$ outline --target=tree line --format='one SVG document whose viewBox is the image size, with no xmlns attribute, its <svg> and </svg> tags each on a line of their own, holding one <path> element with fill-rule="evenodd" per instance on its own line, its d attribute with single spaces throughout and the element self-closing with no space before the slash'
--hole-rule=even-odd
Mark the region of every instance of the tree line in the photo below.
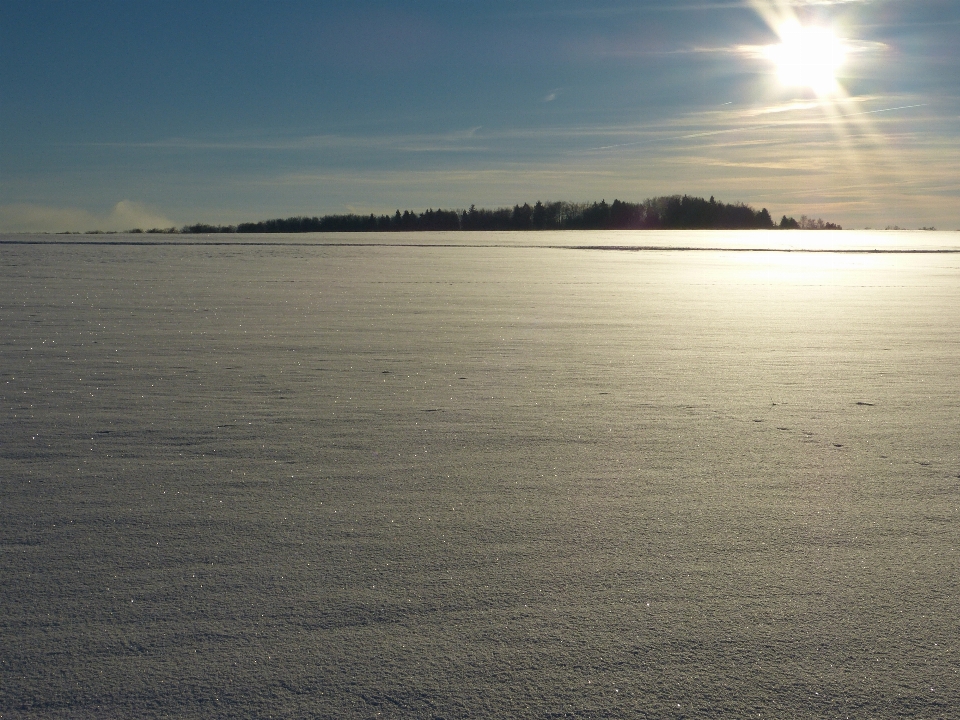
<svg viewBox="0 0 960 720">
<path fill-rule="evenodd" d="M 192 224 L 180 228 L 181 233 L 262 233 L 460 231 L 589 230 L 726 229 L 842 229 L 839 225 L 803 216 L 798 220 L 785 216 L 776 224 L 766 208 L 757 211 L 743 203 L 729 204 L 697 197 L 675 195 L 655 198 L 636 203 L 615 200 L 609 205 L 605 201 L 589 203 L 554 202 L 515 205 L 511 208 L 484 209 L 473 206 L 465 210 L 427 210 L 420 213 L 398 210 L 392 215 L 331 214 L 318 217 L 300 216 L 228 225 Z M 178 232 L 172 228 L 161 232 Z"/>
</svg>

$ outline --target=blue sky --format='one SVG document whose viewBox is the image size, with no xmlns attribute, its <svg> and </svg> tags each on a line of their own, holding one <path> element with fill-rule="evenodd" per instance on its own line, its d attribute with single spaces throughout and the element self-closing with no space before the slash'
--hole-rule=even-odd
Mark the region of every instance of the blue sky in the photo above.
<svg viewBox="0 0 960 720">
<path fill-rule="evenodd" d="M 527 1 L 275 2 L 59 2 L 4 0 L 0 11 L 0 231 L 120 229 L 201 222 L 227 223 L 303 214 L 506 205 L 541 200 L 639 200 L 659 194 L 688 193 L 768 207 L 773 214 L 814 215 L 849 226 L 960 228 L 960 4 L 954 0 L 870 0 L 785 2 L 772 0 Z M 834 30 L 848 50 L 838 76 L 843 93 L 825 98 L 804 87 L 784 87 L 763 48 L 779 43 L 775 19 L 790 16 Z"/>
</svg>

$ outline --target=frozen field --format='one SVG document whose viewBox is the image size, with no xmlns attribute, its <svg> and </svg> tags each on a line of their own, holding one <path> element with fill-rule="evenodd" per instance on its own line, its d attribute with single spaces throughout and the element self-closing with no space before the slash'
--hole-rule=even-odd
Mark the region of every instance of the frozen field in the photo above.
<svg viewBox="0 0 960 720">
<path fill-rule="evenodd" d="M 568 246 L 768 247 L 788 237 L 794 247 L 840 241 L 856 249 L 958 249 L 958 233 L 567 233 L 393 235 L 0 237 L 0 718 L 253 717 L 296 718 L 950 718 L 960 709 L 960 254 L 874 254 L 576 249 Z"/>
</svg>

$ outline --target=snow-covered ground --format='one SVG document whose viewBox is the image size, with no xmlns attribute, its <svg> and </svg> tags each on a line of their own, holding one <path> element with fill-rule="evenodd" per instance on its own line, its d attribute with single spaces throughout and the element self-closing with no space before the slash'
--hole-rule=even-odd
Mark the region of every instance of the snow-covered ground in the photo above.
<svg viewBox="0 0 960 720">
<path fill-rule="evenodd" d="M 0 715 L 15 717 L 686 717 L 947 717 L 960 703 L 956 640 L 960 628 L 960 255 L 677 251 L 618 252 L 555 247 L 664 245 L 650 233 L 562 233 L 256 237 L 263 245 L 212 245 L 238 236 L 68 236 L 0 246 Z M 666 234 L 677 247 L 738 247 L 767 235 L 891 248 L 951 249 L 957 234 L 827 233 Z M 94 244 L 169 239 L 172 245 Z"/>
</svg>

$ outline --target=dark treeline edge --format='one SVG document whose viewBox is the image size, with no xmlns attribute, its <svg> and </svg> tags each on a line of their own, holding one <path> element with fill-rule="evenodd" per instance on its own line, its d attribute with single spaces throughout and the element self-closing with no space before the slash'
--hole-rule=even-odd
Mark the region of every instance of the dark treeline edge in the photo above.
<svg viewBox="0 0 960 720">
<path fill-rule="evenodd" d="M 419 231 L 484 231 L 649 229 L 842 229 L 839 225 L 803 216 L 798 220 L 785 216 L 776 224 L 766 208 L 758 211 L 743 203 L 729 204 L 697 197 L 673 195 L 649 199 L 641 203 L 632 203 L 615 200 L 609 205 L 605 201 L 590 203 L 553 202 L 517 205 L 512 208 L 479 209 L 472 205 L 468 210 L 430 210 L 420 213 L 398 210 L 392 215 L 335 214 L 318 217 L 301 216 L 224 226 L 203 224 L 186 225 L 180 229 L 152 230 L 147 232 L 215 233 L 382 232 Z"/>
</svg>

